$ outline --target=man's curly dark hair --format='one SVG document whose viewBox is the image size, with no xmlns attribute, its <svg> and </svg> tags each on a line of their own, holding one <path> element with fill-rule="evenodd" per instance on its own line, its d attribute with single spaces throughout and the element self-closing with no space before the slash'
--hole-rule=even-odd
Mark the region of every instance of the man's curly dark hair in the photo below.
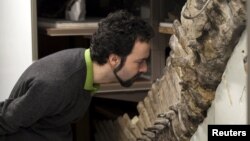
<svg viewBox="0 0 250 141">
<path fill-rule="evenodd" d="M 101 65 L 105 64 L 110 54 L 115 54 L 121 57 L 125 57 L 129 54 L 130 54 L 132 50 L 136 40 L 138 40 L 142 42 L 149 42 L 152 37 L 154 36 L 154 32 L 152 26 L 151 28 L 150 24 L 141 19 L 134 16 L 130 13 L 125 10 L 120 10 L 113 13 L 111 13 L 105 18 L 100 21 L 98 29 L 93 35 L 92 38 L 90 45 L 91 55 L 92 60 L 96 62 Z"/>
</svg>

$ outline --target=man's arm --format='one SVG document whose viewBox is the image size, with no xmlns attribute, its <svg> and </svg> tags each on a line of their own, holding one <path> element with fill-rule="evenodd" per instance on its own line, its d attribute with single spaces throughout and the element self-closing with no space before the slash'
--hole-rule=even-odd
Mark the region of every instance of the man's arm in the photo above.
<svg viewBox="0 0 250 141">
<path fill-rule="evenodd" d="M 23 96 L 15 98 L 14 99 L 10 98 L 5 101 L 0 103 L 0 135 L 4 135 L 9 134 L 16 132 L 21 128 L 29 127 L 31 125 L 41 118 L 48 114 L 49 110 L 49 105 L 51 105 L 51 101 L 55 98 L 51 98 L 52 95 L 50 94 L 53 90 L 47 86 L 40 82 L 35 82 L 31 81 L 27 90 L 27 91 L 23 92 L 24 94 L 19 94 Z M 22 92 L 22 91 L 20 87 L 20 91 L 16 91 L 18 92 Z"/>
</svg>

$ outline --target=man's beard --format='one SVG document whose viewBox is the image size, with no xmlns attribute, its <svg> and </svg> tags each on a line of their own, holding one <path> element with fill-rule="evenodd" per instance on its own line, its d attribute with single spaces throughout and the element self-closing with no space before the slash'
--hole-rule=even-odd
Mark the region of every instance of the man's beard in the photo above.
<svg viewBox="0 0 250 141">
<path fill-rule="evenodd" d="M 126 87 L 130 87 L 141 74 L 142 73 L 138 73 L 131 78 L 125 81 L 124 81 L 117 75 L 117 71 L 114 71 L 114 73 L 121 86 Z"/>
<path fill-rule="evenodd" d="M 125 81 L 124 81 L 119 77 L 117 73 L 123 66 L 125 62 L 126 58 L 127 57 L 122 57 L 121 60 L 120 64 L 117 66 L 119 67 L 117 67 L 113 70 L 114 74 L 119 82 L 121 86 L 126 87 L 130 87 L 134 82 L 134 81 L 142 74 L 138 72 L 138 73 L 129 79 Z"/>
</svg>

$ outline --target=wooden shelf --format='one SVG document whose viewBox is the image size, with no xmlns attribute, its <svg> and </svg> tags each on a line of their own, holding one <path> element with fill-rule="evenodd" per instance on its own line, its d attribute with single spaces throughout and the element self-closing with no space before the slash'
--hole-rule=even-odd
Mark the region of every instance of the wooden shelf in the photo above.
<svg viewBox="0 0 250 141">
<path fill-rule="evenodd" d="M 79 22 L 69 21 L 61 19 L 51 19 L 39 18 L 38 21 L 38 27 L 41 32 L 49 36 L 90 36 L 97 30 L 98 26 L 98 19 L 88 19 L 84 21 Z"/>
<path fill-rule="evenodd" d="M 149 81 L 138 81 L 134 83 L 132 87 L 126 88 L 119 85 L 121 84 L 117 83 L 114 83 L 101 85 L 101 87 L 99 91 L 95 94 L 94 93 L 94 97 L 104 98 L 111 99 L 121 100 L 138 102 L 139 101 L 143 99 L 146 95 L 152 84 L 151 81 L 147 80 Z"/>
<path fill-rule="evenodd" d="M 120 84 L 118 83 L 102 84 L 100 90 L 97 92 L 99 93 L 112 92 L 110 93 L 115 92 L 119 92 L 124 91 L 128 92 L 132 91 L 147 90 L 149 89 L 151 85 L 151 81 L 147 80 L 148 81 L 136 81 L 132 86 L 127 88 L 120 86 Z"/>
<path fill-rule="evenodd" d="M 174 31 L 172 26 L 174 25 L 171 23 L 165 22 L 161 22 L 159 25 L 159 31 L 160 33 L 169 34 L 174 34 Z"/>
<path fill-rule="evenodd" d="M 47 34 L 49 36 L 91 36 L 96 30 L 96 28 L 85 28 L 87 29 L 79 28 L 68 28 L 70 29 L 64 28 L 45 28 L 47 29 L 42 29 L 44 30 L 43 33 Z"/>
</svg>

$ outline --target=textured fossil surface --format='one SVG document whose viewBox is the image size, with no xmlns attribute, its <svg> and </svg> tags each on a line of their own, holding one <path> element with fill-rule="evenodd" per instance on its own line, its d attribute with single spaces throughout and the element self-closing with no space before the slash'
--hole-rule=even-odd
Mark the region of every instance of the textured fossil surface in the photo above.
<svg viewBox="0 0 250 141">
<path fill-rule="evenodd" d="M 139 102 L 137 106 L 139 115 L 130 119 L 126 113 L 115 121 L 101 121 L 97 125 L 107 129 L 111 129 L 110 134 L 100 130 L 97 134 L 97 140 L 132 141 L 138 140 L 143 141 L 188 141 L 196 131 L 199 124 L 203 121 L 206 116 L 208 108 L 210 107 L 215 95 L 215 91 L 221 80 L 222 75 L 233 50 L 246 26 L 246 0 L 188 0 L 181 11 L 181 21 L 174 21 L 173 24 L 175 33 L 171 37 L 169 43 L 171 49 L 170 56 L 167 58 L 163 76 L 153 84 L 150 90 L 144 100 Z"/>
</svg>

